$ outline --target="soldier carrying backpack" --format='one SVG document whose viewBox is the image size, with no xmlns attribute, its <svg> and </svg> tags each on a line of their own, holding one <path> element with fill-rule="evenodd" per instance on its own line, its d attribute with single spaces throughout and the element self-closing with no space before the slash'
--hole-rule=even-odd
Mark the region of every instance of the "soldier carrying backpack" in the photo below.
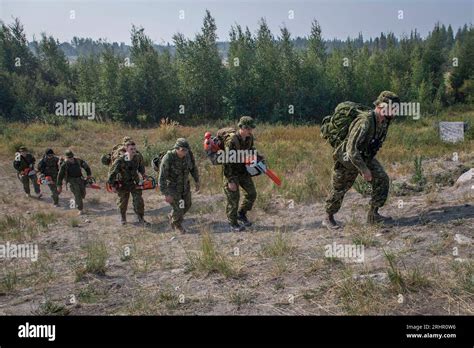
<svg viewBox="0 0 474 348">
<path fill-rule="evenodd" d="M 55 207 L 59 207 L 59 195 L 56 184 L 57 178 L 59 171 L 59 157 L 57 157 L 52 149 L 48 148 L 45 152 L 44 156 L 39 162 L 37 168 L 39 174 L 38 183 L 46 185 L 50 188 L 52 195 L 53 202 Z"/>
<path fill-rule="evenodd" d="M 332 175 L 332 186 L 330 194 L 326 201 L 326 216 L 322 224 L 329 229 L 339 229 L 333 215 L 339 211 L 345 194 L 351 188 L 359 173 L 372 187 L 372 197 L 368 214 L 367 222 L 371 224 L 390 221 L 391 218 L 380 215 L 377 210 L 383 206 L 387 198 L 389 189 L 389 178 L 383 167 L 375 158 L 386 137 L 390 122 L 395 116 L 393 112 L 388 106 L 395 103 L 400 103 L 399 97 L 391 91 L 383 91 L 374 103 L 376 109 L 372 110 L 359 104 L 351 102 L 343 102 L 337 106 L 333 115 L 327 116 L 323 119 L 321 127 L 321 136 L 329 142 L 334 149 L 333 156 L 335 162 Z"/>
<path fill-rule="evenodd" d="M 78 215 L 81 215 L 85 213 L 83 209 L 83 200 L 86 195 L 86 185 L 83 176 L 82 169 L 86 171 L 87 179 L 91 178 L 92 176 L 91 170 L 88 164 L 83 160 L 74 156 L 74 154 L 71 150 L 67 150 L 65 153 L 66 160 L 60 161 L 59 171 L 56 184 L 58 193 L 61 195 L 63 180 L 65 180 L 67 186 L 68 184 L 74 196 L 74 205 L 78 210 Z"/>
<path fill-rule="evenodd" d="M 16 171 L 17 169 L 17 175 L 19 179 L 22 183 L 24 191 L 27 197 L 30 197 L 30 180 L 38 199 L 42 197 L 42 195 L 39 184 L 37 182 L 37 177 L 35 172 L 34 167 L 36 160 L 32 154 L 28 152 L 26 146 L 20 146 L 18 150 L 15 155 L 15 158 L 13 162 L 13 166 Z"/>
<path fill-rule="evenodd" d="M 168 216 L 172 229 L 183 234 L 186 233 L 186 229 L 182 225 L 185 213 L 191 208 L 192 201 L 189 176 L 193 177 L 195 184 L 195 191 L 199 192 L 200 188 L 200 184 L 198 168 L 195 162 L 194 156 L 188 141 L 184 138 L 178 138 L 173 149 L 155 158 L 153 162 L 155 166 L 159 165 L 159 177 L 158 179 L 161 193 L 165 196 L 165 201 L 172 207 L 172 211 Z"/>
</svg>

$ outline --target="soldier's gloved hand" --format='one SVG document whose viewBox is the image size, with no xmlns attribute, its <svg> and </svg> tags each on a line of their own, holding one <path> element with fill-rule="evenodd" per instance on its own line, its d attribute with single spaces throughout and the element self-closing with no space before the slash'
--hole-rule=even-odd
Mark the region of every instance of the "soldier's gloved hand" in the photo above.
<svg viewBox="0 0 474 348">
<path fill-rule="evenodd" d="M 195 191 L 197 194 L 200 190 L 200 183 L 198 182 L 196 183 L 195 184 Z"/>
<path fill-rule="evenodd" d="M 372 175 L 370 170 L 368 170 L 362 173 L 362 174 L 365 181 L 370 182 L 372 181 Z"/>
<path fill-rule="evenodd" d="M 170 204 L 173 203 L 173 197 L 168 195 L 166 196 L 165 197 L 165 201 Z"/>
<path fill-rule="evenodd" d="M 228 186 L 229 190 L 234 192 L 237 191 L 237 184 L 233 182 L 229 182 L 231 183 L 228 183 Z"/>
</svg>

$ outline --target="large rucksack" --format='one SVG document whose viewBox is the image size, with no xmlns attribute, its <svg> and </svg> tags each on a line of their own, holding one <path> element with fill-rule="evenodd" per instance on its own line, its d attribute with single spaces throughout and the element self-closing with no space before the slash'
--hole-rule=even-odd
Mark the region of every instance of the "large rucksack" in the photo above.
<svg viewBox="0 0 474 348">
<path fill-rule="evenodd" d="M 102 155 L 101 158 L 101 163 L 105 165 L 110 166 L 120 155 L 120 154 L 124 152 L 124 145 L 122 144 L 118 144 L 113 147 L 111 152 L 107 154 Z"/>
<path fill-rule="evenodd" d="M 160 166 L 162 159 L 167 152 L 168 151 L 163 151 L 158 154 L 158 156 L 154 157 L 152 161 L 152 166 L 154 170 L 154 171 L 159 172 Z"/>
<path fill-rule="evenodd" d="M 205 148 L 209 159 L 213 165 L 223 164 L 217 160 L 219 155 L 220 150 L 224 150 L 225 146 L 225 142 L 226 142 L 228 138 L 234 136 L 237 132 L 236 128 L 230 127 L 226 127 L 218 130 L 215 137 L 213 137 L 210 139 L 206 139 Z"/>
<path fill-rule="evenodd" d="M 235 128 L 231 127 L 224 127 L 226 128 L 222 128 L 217 131 L 216 138 L 218 141 L 218 142 L 220 149 L 224 149 L 224 145 L 226 140 L 230 137 L 237 133 L 237 131 Z"/>
<path fill-rule="evenodd" d="M 352 123 L 360 114 L 371 110 L 371 109 L 363 105 L 354 102 L 346 101 L 337 105 L 333 114 L 325 117 L 322 121 L 321 128 L 321 137 L 325 139 L 335 148 L 341 144 L 347 136 Z"/>
</svg>

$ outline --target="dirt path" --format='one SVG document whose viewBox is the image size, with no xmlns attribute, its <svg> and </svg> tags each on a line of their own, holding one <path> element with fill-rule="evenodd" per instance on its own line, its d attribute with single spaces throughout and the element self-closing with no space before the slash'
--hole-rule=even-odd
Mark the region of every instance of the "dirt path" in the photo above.
<svg viewBox="0 0 474 348">
<path fill-rule="evenodd" d="M 194 195 L 192 208 L 185 221 L 189 234 L 179 235 L 169 229 L 166 216 L 170 209 L 157 192 L 144 192 L 146 217 L 152 224 L 152 228 L 143 228 L 133 223 L 121 227 L 115 204 L 115 195 L 104 191 L 88 190 L 85 205 L 89 214 L 79 217 L 69 207 L 70 191 L 61 194 L 60 208 L 54 208 L 48 191 L 41 200 L 25 198 L 14 174 L 7 170 L 9 163 L 3 162 L 0 186 L 0 219 L 10 216 L 35 221 L 38 212 L 53 215 L 55 220 L 41 228 L 36 221 L 36 232 L 24 238 L 24 242 L 39 244 L 39 259 L 36 263 L 26 259 L 0 259 L 3 283 L 0 293 L 0 315 L 12 315 L 38 313 L 103 314 L 388 314 L 474 314 L 473 287 L 474 191 L 469 183 L 458 187 L 446 186 L 433 193 L 391 198 L 381 212 L 395 218 L 394 223 L 383 227 L 370 227 L 365 224 L 365 210 L 369 200 L 351 189 L 337 218 L 344 223 L 344 229 L 332 233 L 322 227 L 323 204 L 298 205 L 277 196 L 268 207 L 250 212 L 250 218 L 255 221 L 254 227 L 243 233 L 228 233 L 224 212 L 224 195 Z M 350 258 L 325 258 L 326 245 L 364 245 L 364 262 L 356 263 Z M 106 271 L 104 275 L 80 272 L 88 261 L 97 256 L 91 247 L 104 244 L 106 252 Z M 212 230 L 212 245 L 217 250 L 209 260 L 202 256 L 202 234 Z M 1 243 L 15 242 L 6 231 Z M 134 221 L 133 211 L 129 211 L 129 221 Z M 213 266 L 216 272 L 206 272 Z"/>
</svg>

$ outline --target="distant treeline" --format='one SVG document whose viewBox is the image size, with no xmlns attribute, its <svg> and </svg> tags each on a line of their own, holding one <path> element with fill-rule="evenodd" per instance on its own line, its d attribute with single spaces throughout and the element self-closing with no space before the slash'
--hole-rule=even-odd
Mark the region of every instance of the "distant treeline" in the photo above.
<svg viewBox="0 0 474 348">
<path fill-rule="evenodd" d="M 415 30 L 410 36 L 397 38 L 392 33 L 382 34 L 374 39 L 364 40 L 362 36 L 344 41 L 323 41 L 318 21 L 313 21 L 308 37 L 293 39 L 285 26 L 276 37 L 262 18 L 255 34 L 237 25 L 231 27 L 227 44 L 217 42 L 215 21 L 207 10 L 201 31 L 193 40 L 177 33 L 173 38 L 173 45 L 157 46 L 145 33 L 144 29 L 133 26 L 131 30 L 131 46 L 88 39 L 74 38 L 71 44 L 61 44 L 51 36 L 42 35 L 41 41 L 28 42 L 22 25 L 18 19 L 9 24 L 1 23 L 0 32 L 0 117 L 9 120 L 56 120 L 57 102 L 94 103 L 96 118 L 103 120 L 117 120 L 133 124 L 152 125 L 167 117 L 180 121 L 211 121 L 221 119 L 234 119 L 242 115 L 250 115 L 267 122 L 317 122 L 341 101 L 349 100 L 370 104 L 382 90 L 389 89 L 399 94 L 404 102 L 421 102 L 421 113 L 428 114 L 457 103 L 472 103 L 474 99 L 474 31 L 472 25 L 454 30 L 438 23 L 424 40 Z"/>
<path fill-rule="evenodd" d="M 69 42 L 63 42 L 59 43 L 59 47 L 64 53 L 70 62 L 75 62 L 78 56 L 94 55 L 98 55 L 104 52 L 107 47 L 111 46 L 115 53 L 125 57 L 130 57 L 131 47 L 123 42 L 115 42 L 109 43 L 104 39 L 94 40 L 91 38 L 81 38 L 75 37 Z M 371 38 L 365 42 L 361 33 L 358 38 L 352 41 L 355 47 L 359 48 L 366 44 L 371 49 L 380 45 L 380 40 L 386 43 L 386 36 L 382 33 L 380 38 L 374 40 Z M 324 40 L 324 44 L 327 52 L 330 53 L 335 49 L 345 47 L 346 41 L 338 39 Z M 217 41 L 216 43 L 219 54 L 223 59 L 227 59 L 230 43 L 227 41 Z M 296 37 L 291 40 L 296 50 L 305 50 L 308 44 L 308 38 L 304 37 Z M 176 50 L 175 46 L 169 43 L 165 44 L 158 44 L 154 43 L 153 48 L 159 52 L 168 51 L 174 56 Z M 29 47 L 34 53 L 38 52 L 39 41 L 35 41 L 29 42 Z M 395 38 L 395 42 L 398 43 L 398 38 Z M 415 30 L 414 35 L 418 35 Z"/>
</svg>

